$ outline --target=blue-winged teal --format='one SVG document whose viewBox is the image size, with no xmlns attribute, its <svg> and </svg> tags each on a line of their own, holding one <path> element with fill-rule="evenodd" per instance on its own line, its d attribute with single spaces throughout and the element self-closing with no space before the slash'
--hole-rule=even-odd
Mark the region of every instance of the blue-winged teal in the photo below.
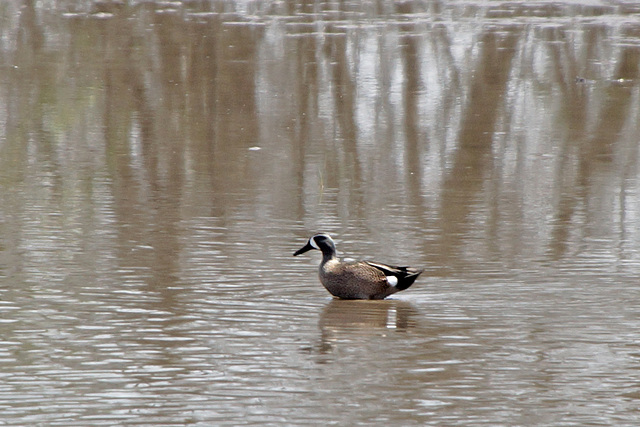
<svg viewBox="0 0 640 427">
<path fill-rule="evenodd" d="M 306 245 L 294 253 L 294 257 L 313 249 L 321 250 L 323 257 L 319 270 L 320 281 L 331 294 L 342 299 L 383 299 L 396 292 L 404 290 L 411 286 L 423 270 L 407 267 L 397 267 L 369 261 L 343 262 L 337 259 L 335 243 L 328 234 L 316 234 L 309 239 Z"/>
</svg>

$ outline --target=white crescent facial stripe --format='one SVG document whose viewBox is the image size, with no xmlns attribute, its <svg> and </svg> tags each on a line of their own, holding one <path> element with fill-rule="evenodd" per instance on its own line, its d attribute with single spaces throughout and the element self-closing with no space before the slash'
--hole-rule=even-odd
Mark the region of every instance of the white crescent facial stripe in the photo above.
<svg viewBox="0 0 640 427">
<path fill-rule="evenodd" d="M 314 248 L 318 250 L 319 250 L 319 248 L 317 244 L 316 243 L 314 238 L 312 238 L 309 240 L 309 244 Z"/>
<path fill-rule="evenodd" d="M 386 276 L 386 279 L 390 286 L 395 287 L 398 283 L 398 278 L 395 276 Z"/>
</svg>

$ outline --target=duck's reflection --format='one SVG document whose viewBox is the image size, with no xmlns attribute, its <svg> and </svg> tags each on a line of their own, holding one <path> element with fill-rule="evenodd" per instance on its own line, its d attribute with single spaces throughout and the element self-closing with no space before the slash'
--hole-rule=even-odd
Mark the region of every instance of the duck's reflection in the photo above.
<svg viewBox="0 0 640 427">
<path fill-rule="evenodd" d="M 415 326 L 416 310 L 409 302 L 398 300 L 346 300 L 334 299 L 329 302 L 320 314 L 319 325 L 321 335 L 320 352 L 329 352 L 342 337 L 352 339 L 356 336 L 377 335 L 383 335 L 393 332 L 405 332 Z"/>
</svg>

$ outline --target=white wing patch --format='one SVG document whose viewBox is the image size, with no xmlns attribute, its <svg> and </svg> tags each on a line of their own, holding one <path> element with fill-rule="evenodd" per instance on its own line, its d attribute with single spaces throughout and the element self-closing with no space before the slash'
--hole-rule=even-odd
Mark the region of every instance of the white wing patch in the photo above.
<svg viewBox="0 0 640 427">
<path fill-rule="evenodd" d="M 389 285 L 393 287 L 395 287 L 398 283 L 398 278 L 395 276 L 386 276 L 386 279 Z"/>
</svg>

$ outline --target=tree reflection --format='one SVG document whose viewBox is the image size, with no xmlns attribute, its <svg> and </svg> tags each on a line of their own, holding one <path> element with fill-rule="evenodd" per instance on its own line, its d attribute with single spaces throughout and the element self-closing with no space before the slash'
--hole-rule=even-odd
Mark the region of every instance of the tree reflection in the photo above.
<svg viewBox="0 0 640 427">
<path fill-rule="evenodd" d="M 3 174 L 10 179 L 22 179 L 34 148 L 43 155 L 36 161 L 53 169 L 56 198 L 77 180 L 90 180 L 105 170 L 109 177 L 117 221 L 131 228 L 120 232 L 123 247 L 155 240 L 158 230 L 175 237 L 152 244 L 165 250 L 158 261 L 170 276 L 180 269 L 171 259 L 182 247 L 176 238 L 182 219 L 202 215 L 218 218 L 222 227 L 233 228 L 240 218 L 250 218 L 268 227 L 275 218 L 301 227 L 368 236 L 388 252 L 409 251 L 431 266 L 476 268 L 478 262 L 517 263 L 538 257 L 559 260 L 571 253 L 581 236 L 623 234 L 625 239 L 639 239 L 628 214 L 638 211 L 631 196 L 637 191 L 637 135 L 638 24 L 609 18 L 633 13 L 622 8 L 553 4 L 451 4 L 440 2 L 365 3 L 268 2 L 118 3 L 37 3 L 26 0 L 19 12 L 4 5 L 2 59 L 9 69 L 2 81 Z M 83 179 L 69 171 L 77 167 L 84 171 Z"/>
</svg>

